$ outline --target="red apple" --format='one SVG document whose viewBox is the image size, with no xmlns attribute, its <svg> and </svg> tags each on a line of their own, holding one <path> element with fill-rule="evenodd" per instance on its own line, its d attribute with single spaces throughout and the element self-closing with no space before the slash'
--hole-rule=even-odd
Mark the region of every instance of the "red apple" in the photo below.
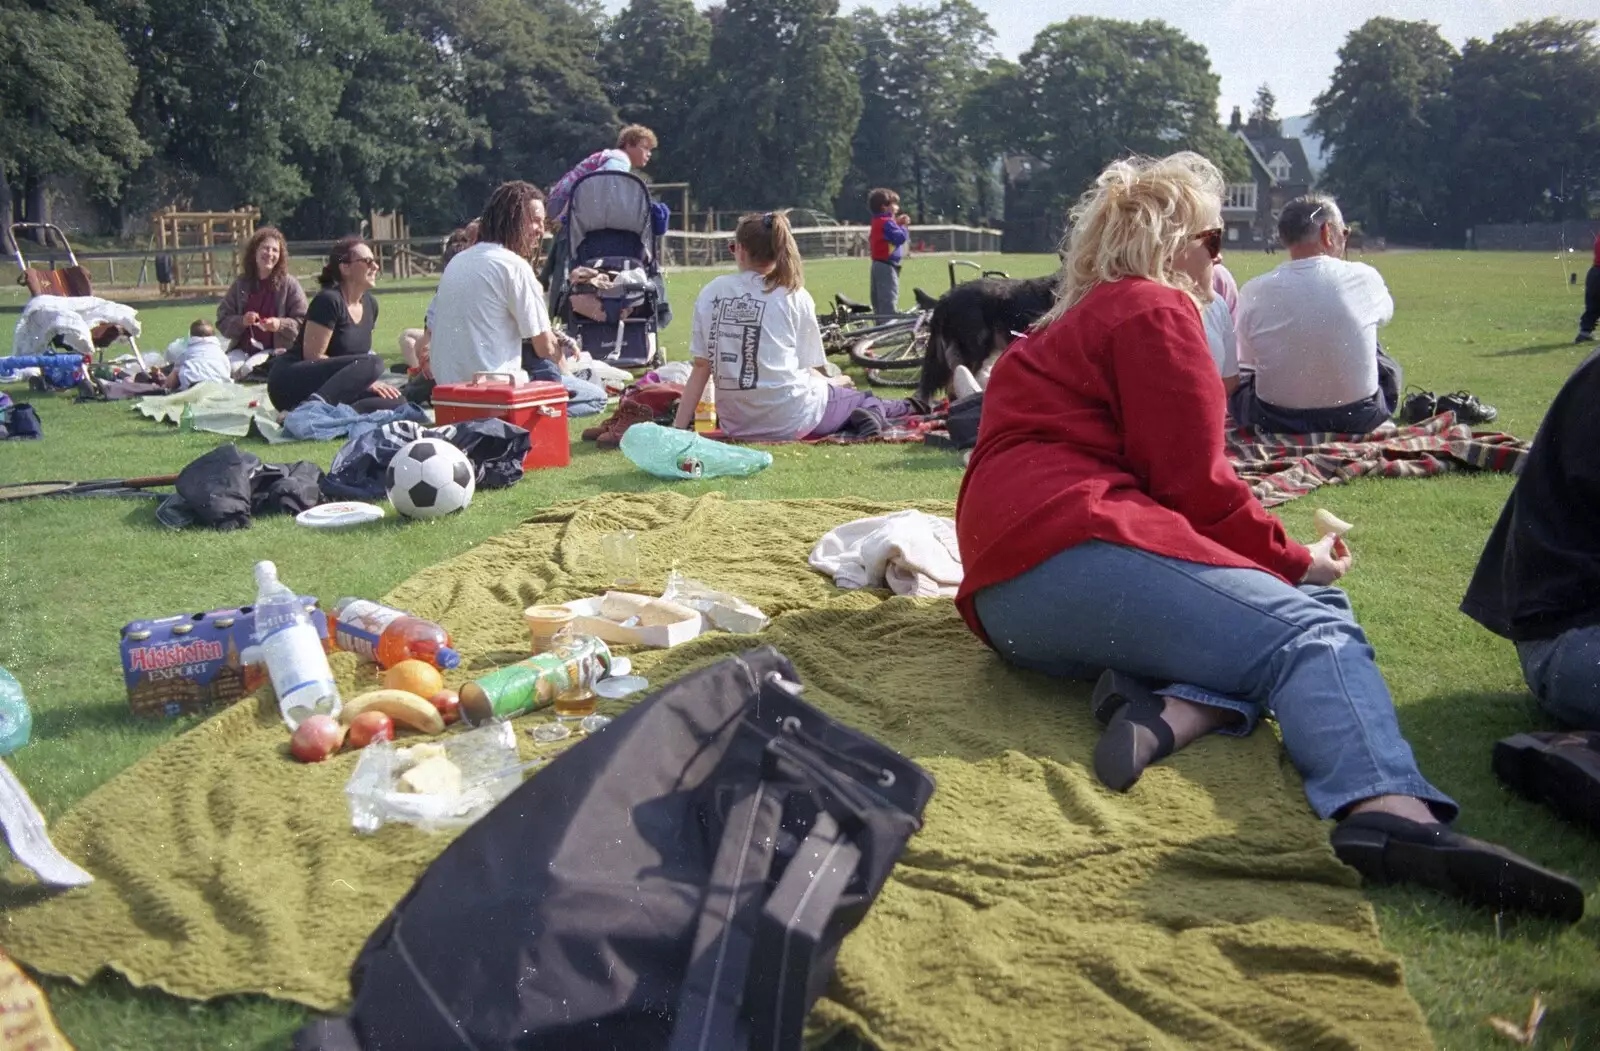
<svg viewBox="0 0 1600 1051">
<path fill-rule="evenodd" d="M 436 692 L 429 700 L 439 712 L 446 725 L 452 724 L 460 720 L 460 703 L 457 691 L 447 689 Z"/>
<path fill-rule="evenodd" d="M 393 719 L 382 711 L 370 710 L 357 715 L 352 721 L 349 728 L 349 739 L 351 746 L 357 749 L 363 748 L 374 741 L 393 741 L 395 734 L 395 727 Z"/>
<path fill-rule="evenodd" d="M 305 719 L 294 732 L 291 742 L 291 754 L 300 761 L 308 763 L 323 761 L 338 751 L 346 732 L 336 719 L 326 714 L 313 714 Z"/>
</svg>

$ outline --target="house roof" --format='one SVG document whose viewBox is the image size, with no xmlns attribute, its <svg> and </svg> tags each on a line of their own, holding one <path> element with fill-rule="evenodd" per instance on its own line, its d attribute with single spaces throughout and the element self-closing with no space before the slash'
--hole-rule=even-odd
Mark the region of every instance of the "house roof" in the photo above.
<svg viewBox="0 0 1600 1051">
<path fill-rule="evenodd" d="M 1280 152 L 1291 165 L 1289 178 L 1281 180 L 1274 179 L 1274 184 L 1279 182 L 1309 186 L 1316 181 L 1300 138 L 1249 136 L 1241 131 L 1238 136 L 1245 141 L 1263 168 L 1267 168 L 1270 163 Z"/>
<path fill-rule="evenodd" d="M 1004 178 L 1007 183 L 1013 183 L 1027 181 L 1035 172 L 1046 169 L 1048 165 L 1038 158 L 1029 154 L 1008 154 L 1003 159 L 1003 168 Z"/>
</svg>

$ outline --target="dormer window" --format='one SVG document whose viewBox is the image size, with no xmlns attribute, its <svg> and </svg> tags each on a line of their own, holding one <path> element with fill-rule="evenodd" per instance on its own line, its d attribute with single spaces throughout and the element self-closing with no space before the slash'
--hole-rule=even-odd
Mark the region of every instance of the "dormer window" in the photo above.
<svg viewBox="0 0 1600 1051">
<path fill-rule="evenodd" d="M 1276 153 L 1268 165 L 1268 169 L 1276 181 L 1283 182 L 1288 180 L 1292 173 L 1292 164 L 1282 151 Z"/>
</svg>

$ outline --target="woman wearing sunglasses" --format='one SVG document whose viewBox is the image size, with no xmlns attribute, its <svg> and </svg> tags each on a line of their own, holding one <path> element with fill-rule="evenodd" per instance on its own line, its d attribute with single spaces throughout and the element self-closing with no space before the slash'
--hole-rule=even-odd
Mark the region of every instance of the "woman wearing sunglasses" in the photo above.
<svg viewBox="0 0 1600 1051">
<path fill-rule="evenodd" d="M 268 394 L 273 406 L 281 411 L 291 410 L 315 394 L 330 404 L 348 404 L 361 414 L 396 407 L 404 401 L 398 389 L 377 380 L 384 370 L 383 361 L 372 352 L 372 334 L 378 315 L 378 304 L 371 292 L 379 273 L 374 250 L 358 236 L 350 235 L 335 242 L 320 277 L 322 289 L 308 305 L 305 322 L 294 345 L 276 359 L 268 375 Z"/>
<path fill-rule="evenodd" d="M 1224 391 L 1207 346 L 1200 304 L 1211 299 L 1212 260 L 1220 251 L 1222 177 L 1210 161 L 1182 152 L 1164 159 L 1136 158 L 1111 164 L 1073 210 L 1056 305 L 1037 327 L 1000 357 L 986 391 L 980 434 L 959 498 L 957 528 L 966 575 L 956 603 L 971 628 L 1015 665 L 1060 677 L 1096 680 L 1091 711 L 1107 727 L 1094 748 L 1094 772 L 1111 790 L 1129 791 L 1149 766 L 1208 733 L 1247 734 L 1263 714 L 1274 716 L 1317 815 L 1340 820 L 1331 837 L 1338 857 L 1375 881 L 1414 881 L 1496 909 L 1523 909 L 1572 921 L 1582 914 L 1581 887 L 1514 854 L 1450 830 L 1458 806 L 1424 779 L 1398 726 L 1392 700 L 1344 592 L 1329 586 L 1350 568 L 1351 552 L 1333 536 L 1307 547 L 1291 539 L 1233 471 L 1223 453 Z"/>
</svg>

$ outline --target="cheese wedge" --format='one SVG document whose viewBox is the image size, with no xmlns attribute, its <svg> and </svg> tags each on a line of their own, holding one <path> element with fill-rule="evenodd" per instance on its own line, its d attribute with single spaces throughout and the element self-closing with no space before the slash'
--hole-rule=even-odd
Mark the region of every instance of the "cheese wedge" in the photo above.
<svg viewBox="0 0 1600 1051">
<path fill-rule="evenodd" d="M 444 755 L 438 755 L 425 760 L 400 775 L 399 782 L 400 791 L 449 797 L 459 795 L 462 787 L 462 775 L 460 769 Z"/>
</svg>

